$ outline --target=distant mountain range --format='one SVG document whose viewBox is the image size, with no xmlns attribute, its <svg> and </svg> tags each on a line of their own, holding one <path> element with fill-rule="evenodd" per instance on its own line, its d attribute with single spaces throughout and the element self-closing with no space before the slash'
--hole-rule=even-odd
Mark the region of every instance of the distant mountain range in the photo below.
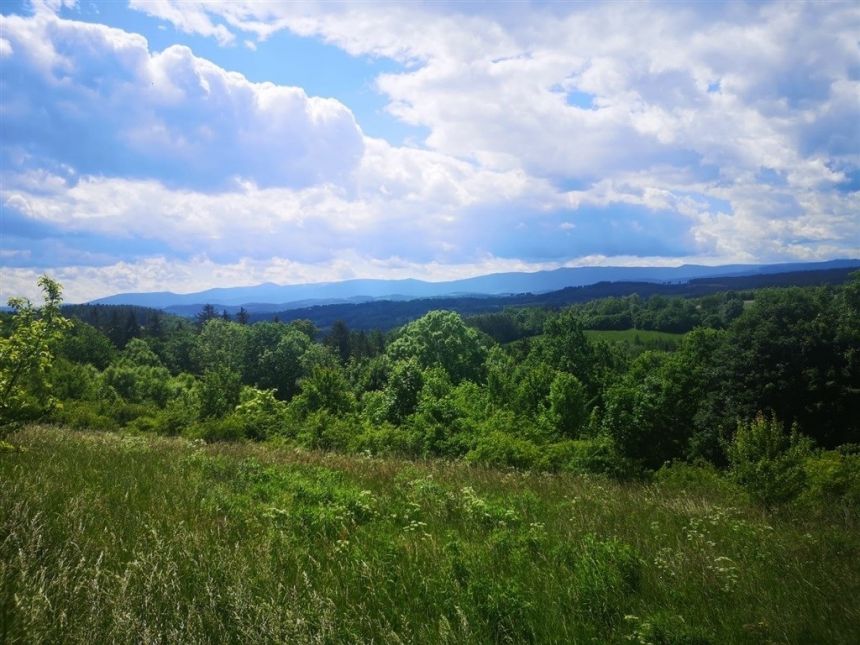
<svg viewBox="0 0 860 645">
<path fill-rule="evenodd" d="M 170 292 L 124 293 L 93 300 L 92 304 L 122 304 L 156 308 L 187 316 L 198 312 L 203 304 L 212 304 L 233 313 L 242 305 L 250 312 L 260 314 L 306 308 L 317 305 L 355 304 L 383 299 L 390 301 L 462 296 L 478 297 L 529 293 L 538 294 L 601 283 L 629 282 L 671 284 L 679 284 L 702 278 L 734 277 L 836 269 L 860 268 L 860 259 L 840 259 L 825 262 L 772 264 L 766 265 L 741 264 L 717 266 L 687 265 L 676 267 L 590 267 L 564 268 L 548 271 L 499 273 L 452 281 L 432 282 L 410 279 L 398 280 L 360 279 L 337 282 L 285 285 L 267 283 L 255 286 L 212 289 L 188 294 L 178 294 Z"/>
<path fill-rule="evenodd" d="M 455 311 L 465 316 L 497 312 L 509 307 L 541 307 L 555 309 L 606 297 L 621 297 L 636 294 L 643 298 L 656 295 L 691 298 L 729 291 L 744 291 L 772 287 L 839 285 L 844 283 L 857 267 L 848 267 L 804 271 L 698 278 L 685 282 L 662 283 L 656 282 L 602 282 L 537 294 L 527 293 L 513 295 L 451 296 L 399 301 L 377 300 L 360 303 L 319 305 L 280 311 L 250 314 L 250 322 L 276 319 L 285 322 L 302 319 L 308 320 L 321 330 L 328 330 L 336 320 L 345 322 L 350 329 L 359 330 L 381 329 L 386 330 L 398 327 L 431 311 L 441 309 Z"/>
</svg>

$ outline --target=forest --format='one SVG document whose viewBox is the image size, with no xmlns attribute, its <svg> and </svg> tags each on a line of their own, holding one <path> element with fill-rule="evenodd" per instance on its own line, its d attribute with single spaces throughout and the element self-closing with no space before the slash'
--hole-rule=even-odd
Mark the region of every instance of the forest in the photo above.
<svg viewBox="0 0 860 645">
<path fill-rule="evenodd" d="M 860 589 L 856 527 L 860 498 L 860 276 L 858 271 L 841 285 L 723 291 L 696 298 L 619 295 L 560 308 L 514 307 L 464 318 L 454 311 L 434 310 L 391 331 L 351 330 L 342 320 L 321 331 L 309 320 L 255 322 L 206 307 L 193 321 L 134 306 L 62 306 L 61 285 L 43 276 L 44 303 L 13 299 L 0 327 L 0 477 L 9 493 L 0 504 L 1 636 L 11 641 L 80 639 L 72 618 L 121 640 L 145 626 L 156 640 L 207 640 L 217 630 L 255 627 L 259 632 L 230 631 L 230 640 L 366 641 L 381 640 L 504 642 L 601 640 L 652 643 L 751 642 L 849 642 L 860 620 L 851 600 Z M 137 594 L 166 593 L 175 607 L 130 608 L 114 597 L 89 610 L 46 561 L 91 585 L 127 585 Z M 144 537 L 134 518 L 148 516 L 153 527 L 179 522 L 182 536 Z M 206 557 L 244 571 L 245 578 L 213 581 L 211 565 L 188 563 Z M 51 623 L 36 590 L 69 613 L 67 627 Z M 114 577 L 99 581 L 94 553 L 108 554 Z M 105 522 L 119 527 L 110 545 L 94 530 Z M 81 531 L 77 557 L 64 546 L 73 531 Z M 380 596 L 360 597 L 363 584 L 381 585 Z M 133 577 L 135 561 L 159 580 Z M 265 604 L 273 589 L 290 608 Z M 266 565 L 252 572 L 255 549 Z M 107 484 L 107 475 L 123 482 L 121 490 Z M 340 568 L 348 585 L 331 577 Z"/>
</svg>

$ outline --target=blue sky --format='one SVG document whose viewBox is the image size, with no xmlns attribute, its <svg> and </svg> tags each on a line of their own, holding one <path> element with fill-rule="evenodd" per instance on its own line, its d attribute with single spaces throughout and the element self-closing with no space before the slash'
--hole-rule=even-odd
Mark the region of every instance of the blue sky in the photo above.
<svg viewBox="0 0 860 645">
<path fill-rule="evenodd" d="M 80 301 L 121 291 L 184 290 L 265 282 L 296 283 L 367 277 L 446 279 L 492 272 L 600 264 L 638 265 L 815 260 L 860 256 L 860 13 L 855 3 L 335 3 L 280 3 L 155 0 L 120 2 L 41 0 L 0 3 L 0 296 L 34 294 L 36 277 L 45 270 L 63 282 L 69 301 Z"/>
</svg>

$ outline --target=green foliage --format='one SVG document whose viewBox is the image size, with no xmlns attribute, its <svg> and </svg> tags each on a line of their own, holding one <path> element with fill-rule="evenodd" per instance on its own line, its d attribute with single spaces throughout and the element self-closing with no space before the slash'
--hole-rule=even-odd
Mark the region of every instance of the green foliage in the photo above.
<svg viewBox="0 0 860 645">
<path fill-rule="evenodd" d="M 235 409 L 235 414 L 242 419 L 245 426 L 244 435 L 249 438 L 260 440 L 283 432 L 288 421 L 287 405 L 276 398 L 274 390 L 261 390 L 250 387 L 244 387 L 241 391 L 239 403 Z"/>
<path fill-rule="evenodd" d="M 546 418 L 557 433 L 562 436 L 573 438 L 577 437 L 580 433 L 587 420 L 586 408 L 587 404 L 586 394 L 582 383 L 574 376 L 565 372 L 561 372 L 556 375 L 551 384 L 547 398 L 549 405 L 545 413 Z"/>
<path fill-rule="evenodd" d="M 101 431 L 114 430 L 118 427 L 117 423 L 104 408 L 103 404 L 94 401 L 82 400 L 66 400 L 52 412 L 52 421 L 77 430 L 91 430 Z"/>
<path fill-rule="evenodd" d="M 581 544 L 573 574 L 573 584 L 577 598 L 579 611 L 598 623 L 613 624 L 628 612 L 631 605 L 631 597 L 638 591 L 642 574 L 642 559 L 633 547 L 616 539 L 602 540 L 593 535 L 586 535 Z"/>
<path fill-rule="evenodd" d="M 208 419 L 220 417 L 232 411 L 239 404 L 241 388 L 241 383 L 238 373 L 225 366 L 220 366 L 206 371 L 197 386 L 197 398 L 199 402 L 199 419 Z"/>
<path fill-rule="evenodd" d="M 118 393 L 122 398 L 131 403 L 153 403 L 159 406 L 165 406 L 170 395 L 169 379 L 170 375 L 166 368 L 157 366 L 137 365 L 120 360 L 120 362 L 107 368 L 102 375 L 104 383 Z"/>
<path fill-rule="evenodd" d="M 804 489 L 805 481 L 804 462 L 811 449 L 809 440 L 801 436 L 794 430 L 786 434 L 783 424 L 774 415 L 766 416 L 760 413 L 752 421 L 739 423 L 735 435 L 726 448 L 732 478 L 747 489 L 752 497 L 768 507 L 793 499 Z"/>
<path fill-rule="evenodd" d="M 153 367 L 163 367 L 163 363 L 147 342 L 141 339 L 135 338 L 130 340 L 120 354 L 119 363 L 132 366 Z"/>
<path fill-rule="evenodd" d="M 554 472 L 560 471 L 608 475 L 618 479 L 630 478 L 639 474 L 633 464 L 619 455 L 613 442 L 603 435 L 590 439 L 564 440 L 540 446 L 540 457 L 535 465 L 539 470 Z"/>
<path fill-rule="evenodd" d="M 396 339 L 387 347 L 387 354 L 395 361 L 415 359 L 421 368 L 440 367 L 448 373 L 454 383 L 467 379 L 477 381 L 482 380 L 483 365 L 487 350 L 477 331 L 465 325 L 459 314 L 446 311 L 433 311 L 405 326 Z"/>
<path fill-rule="evenodd" d="M 106 336 L 93 326 L 73 318 L 69 329 L 55 340 L 54 346 L 56 355 L 75 363 L 87 363 L 100 370 L 106 368 L 112 361 L 116 352 L 114 347 Z"/>
<path fill-rule="evenodd" d="M 248 334 L 248 327 L 235 323 L 225 321 L 219 318 L 208 318 L 204 323 L 196 341 L 192 354 L 197 365 L 202 372 L 223 368 L 228 369 L 238 374 L 242 374 L 244 352 Z"/>
<path fill-rule="evenodd" d="M 205 418 L 189 427 L 185 434 L 190 438 L 200 439 L 208 443 L 219 442 L 235 442 L 244 439 L 247 427 L 242 417 L 235 414 L 229 414 L 225 416 L 214 418 Z"/>
<path fill-rule="evenodd" d="M 352 435 L 350 441 L 350 450 L 354 452 L 379 456 L 396 456 L 416 457 L 421 456 L 423 449 L 423 438 L 415 428 L 406 426 L 400 427 L 385 421 L 365 420 L 360 426 L 357 433 Z"/>
<path fill-rule="evenodd" d="M 423 385 L 423 375 L 419 363 L 414 359 L 399 361 L 393 365 L 385 390 L 385 418 L 393 423 L 401 423 L 416 410 Z"/>
<path fill-rule="evenodd" d="M 594 347 L 589 343 L 580 320 L 573 311 L 568 310 L 548 319 L 545 324 L 545 333 L 536 347 L 536 353 L 541 362 L 558 370 L 570 373 L 578 377 L 582 382 L 588 386 L 594 385 L 595 375 L 595 360 Z"/>
<path fill-rule="evenodd" d="M 53 357 L 52 348 L 71 323 L 60 314 L 62 287 L 46 275 L 39 278 L 38 283 L 43 292 L 43 306 L 37 310 L 26 298 L 10 298 L 8 304 L 12 311 L 11 322 L 7 333 L 0 337 L 0 428 L 12 422 L 36 417 L 50 409 L 54 402 L 47 376 Z"/>
<path fill-rule="evenodd" d="M 94 400 L 98 398 L 101 385 L 101 379 L 98 370 L 89 363 L 75 363 L 63 358 L 55 358 L 48 372 L 51 393 L 61 401 L 72 399 L 79 400 L 83 399 Z"/>
<path fill-rule="evenodd" d="M 480 463 L 488 466 L 501 467 L 507 466 L 526 469 L 535 466 L 541 455 L 539 448 L 532 442 L 526 439 L 521 439 L 504 432 L 493 431 L 478 437 L 474 448 L 466 454 L 466 460 L 472 463 Z"/>
<path fill-rule="evenodd" d="M 724 383 L 735 403 L 733 412 L 737 418 L 750 418 L 759 410 L 772 410 L 789 426 L 796 423 L 801 431 L 828 449 L 856 439 L 860 433 L 860 362 L 857 349 L 860 338 L 860 326 L 856 312 L 850 305 L 852 285 L 848 284 L 842 297 L 827 288 L 799 288 L 764 290 L 756 293 L 755 301 L 731 326 L 725 362 L 728 368 Z"/>
<path fill-rule="evenodd" d="M 805 458 L 803 465 L 805 487 L 796 502 L 812 513 L 824 510 L 841 514 L 848 523 L 855 521 L 860 510 L 860 454 L 845 454 L 835 451 L 823 451 Z"/>
<path fill-rule="evenodd" d="M 16 435 L 17 449 L 0 448 L 0 575 L 0 638 L 5 642 L 159 641 L 182 642 L 458 642 L 685 643 L 785 642 L 852 643 L 860 625 L 853 591 L 860 572 L 858 531 L 844 519 L 794 506 L 777 516 L 766 516 L 744 499 L 712 491 L 707 498 L 678 489 L 592 477 L 501 471 L 448 461 L 413 461 L 304 451 L 291 444 L 239 442 L 227 447 L 174 438 L 29 427 Z M 242 437 L 234 414 L 230 422 L 206 423 L 207 439 Z M 381 446 L 393 445 L 398 428 L 383 425 Z"/>
<path fill-rule="evenodd" d="M 672 423 L 667 417 L 673 411 L 666 405 L 664 382 L 661 374 L 668 357 L 661 354 L 646 352 L 637 358 L 631 365 L 627 374 L 607 391 L 605 398 L 605 412 L 601 429 L 614 440 L 620 451 L 625 457 L 641 461 L 646 467 L 655 468 L 683 453 L 682 440 L 689 429 Z"/>
<path fill-rule="evenodd" d="M 305 334 L 300 331 L 278 323 L 260 323 L 248 327 L 248 341 L 245 347 L 245 381 L 263 389 L 274 389 L 281 400 L 290 400 L 298 391 L 298 382 L 303 373 L 302 358 L 312 343 Z"/>
<path fill-rule="evenodd" d="M 654 473 L 654 481 L 663 494 L 672 495 L 685 494 L 691 496 L 698 496 L 704 499 L 717 498 L 739 504 L 744 502 L 747 498 L 744 490 L 710 463 L 705 461 L 700 461 L 696 463 L 689 463 L 678 461 L 664 466 Z"/>
<path fill-rule="evenodd" d="M 721 374 L 714 366 L 724 349 L 725 333 L 701 329 L 687 334 L 676 353 L 645 352 L 633 360 L 624 376 L 608 388 L 604 397 L 605 409 L 601 429 L 615 440 L 621 453 L 628 459 L 636 460 L 652 470 L 658 468 L 665 462 L 689 456 L 701 456 L 714 459 L 719 448 L 718 441 L 722 418 L 709 412 L 720 402 L 715 397 L 721 385 Z"/>
<path fill-rule="evenodd" d="M 297 396 L 292 405 L 305 414 L 324 410 L 336 415 L 349 413 L 355 409 L 355 401 L 345 374 L 341 366 L 325 366 L 319 365 L 314 367 L 309 375 L 300 381 L 301 393 Z"/>
<path fill-rule="evenodd" d="M 355 445 L 355 437 L 361 424 L 354 416 L 335 413 L 326 408 L 320 408 L 307 414 L 297 425 L 295 437 L 299 444 L 306 448 L 313 449 L 348 451 Z"/>
</svg>

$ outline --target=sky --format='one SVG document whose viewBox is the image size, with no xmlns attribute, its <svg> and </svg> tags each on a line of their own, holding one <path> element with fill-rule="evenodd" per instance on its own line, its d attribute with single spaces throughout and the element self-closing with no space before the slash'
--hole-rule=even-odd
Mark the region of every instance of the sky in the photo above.
<svg viewBox="0 0 860 645">
<path fill-rule="evenodd" d="M 766 263 L 860 257 L 860 5 L 853 2 L 656 3 L 642 2 L 434 2 L 430 3 L 181 1 L 0 0 L 0 297 L 37 295 L 36 278 L 45 272 L 61 282 L 70 303 L 128 291 L 187 291 L 272 282 L 283 284 L 362 278 L 452 279 L 502 271 L 531 271 L 565 266 Z"/>
</svg>

